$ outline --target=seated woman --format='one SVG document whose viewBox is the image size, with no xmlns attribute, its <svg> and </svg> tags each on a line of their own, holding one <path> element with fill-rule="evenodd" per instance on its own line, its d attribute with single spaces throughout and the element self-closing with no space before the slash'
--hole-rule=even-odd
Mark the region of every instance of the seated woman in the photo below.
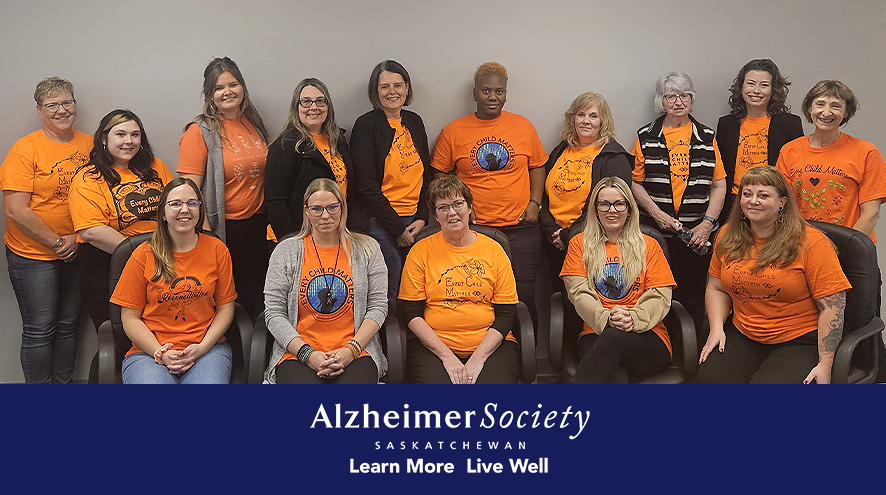
<svg viewBox="0 0 886 495">
<path fill-rule="evenodd" d="M 168 183 L 160 195 L 156 229 L 150 241 L 139 246 L 132 254 L 116 286 L 110 301 L 122 307 L 121 315 L 124 328 L 133 345 L 124 358 L 122 370 L 124 384 L 220 384 L 229 382 L 232 368 L 232 353 L 230 345 L 224 341 L 224 334 L 232 322 L 236 297 L 230 254 L 225 245 L 215 237 L 199 232 L 207 215 L 198 186 L 189 178 L 177 178 Z"/>
<path fill-rule="evenodd" d="M 304 193 L 302 230 L 295 236 L 282 240 L 272 253 L 265 288 L 265 320 L 268 329 L 275 339 L 266 378 L 270 383 L 357 384 L 375 384 L 387 372 L 387 361 L 383 354 L 377 333 L 386 318 L 387 271 L 378 243 L 368 236 L 350 232 L 346 227 L 348 210 L 342 190 L 332 179 L 320 178 L 312 181 Z"/>
<path fill-rule="evenodd" d="M 706 293 L 706 304 L 711 332 L 700 354 L 697 383 L 829 383 L 835 351 L 842 337 L 846 291 L 851 287 L 842 271 L 833 245 L 824 234 L 808 225 L 800 215 L 785 178 L 772 166 L 763 166 L 746 171 L 741 182 L 739 202 L 716 241 Z"/>
<path fill-rule="evenodd" d="M 637 205 L 627 183 L 619 177 L 606 177 L 601 180 L 591 193 L 590 203 L 595 208 L 596 218 L 586 220 L 583 234 L 571 238 L 561 275 L 570 300 L 585 323 L 579 339 L 579 362 L 574 383 L 614 383 L 619 366 L 626 368 L 631 382 L 646 378 L 668 367 L 672 356 L 671 344 L 663 320 L 670 310 L 672 290 L 675 284 L 669 265 L 657 241 L 641 233 Z"/>
<path fill-rule="evenodd" d="M 117 109 L 107 114 L 101 121 L 94 135 L 94 145 L 87 164 L 79 168 L 72 181 L 69 203 L 74 228 L 83 240 L 78 252 L 82 263 L 81 284 L 89 314 L 96 329 L 109 318 L 109 281 L 111 253 L 128 236 L 155 231 L 160 196 L 164 186 L 173 179 L 173 175 L 161 160 L 155 157 L 140 118 L 129 110 Z"/>
<path fill-rule="evenodd" d="M 428 189 L 428 204 L 441 226 L 441 231 L 416 243 L 408 254 L 403 272 L 398 303 L 398 317 L 414 335 L 407 340 L 406 377 L 410 383 L 459 384 L 490 383 L 516 383 L 520 375 L 520 350 L 510 331 L 514 323 L 518 299 L 514 275 L 508 256 L 498 242 L 469 229 L 469 224 L 473 215 L 473 196 L 462 180 L 452 174 L 433 180 Z"/>
</svg>

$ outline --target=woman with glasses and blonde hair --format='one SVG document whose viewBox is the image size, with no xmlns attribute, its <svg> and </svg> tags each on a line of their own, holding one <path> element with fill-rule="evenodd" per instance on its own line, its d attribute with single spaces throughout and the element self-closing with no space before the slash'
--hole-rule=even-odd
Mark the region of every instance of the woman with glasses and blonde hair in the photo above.
<svg viewBox="0 0 886 495">
<path fill-rule="evenodd" d="M 78 111 L 71 82 L 57 77 L 48 77 L 37 84 L 34 94 L 37 112 L 42 119 L 44 127 L 21 138 L 14 144 L 0 167 L 0 185 L 6 217 L 6 231 L 4 236 L 9 277 L 19 305 L 22 320 L 21 363 L 25 383 L 71 383 L 75 367 L 78 327 L 82 299 L 78 277 L 78 244 L 68 205 L 69 186 L 77 168 L 87 162 L 92 143 L 90 136 L 73 128 Z"/>
<path fill-rule="evenodd" d="M 336 123 L 333 103 L 328 89 L 323 82 L 315 78 L 306 78 L 299 82 L 293 93 L 288 120 L 280 133 L 269 146 L 267 160 L 267 173 L 265 179 L 265 196 L 271 227 L 278 240 L 303 228 L 304 204 L 304 194 L 309 185 L 317 178 L 327 178 L 336 182 L 343 193 L 345 201 L 354 204 L 353 172 L 351 156 L 343 131 Z M 364 230 L 365 208 L 352 209 L 347 226 L 357 230 Z"/>
<path fill-rule="evenodd" d="M 123 383 L 128 384 L 220 384 L 229 382 L 232 368 L 232 350 L 223 337 L 233 319 L 236 294 L 229 251 L 219 239 L 201 232 L 206 213 L 199 188 L 191 179 L 180 177 L 169 182 L 160 194 L 157 215 L 157 228 L 149 241 L 137 247 L 126 264 L 110 301 L 121 306 L 121 317 L 125 333 L 133 343 L 122 364 Z"/>
<path fill-rule="evenodd" d="M 656 111 L 662 115 L 652 122 L 640 128 L 632 152 L 635 157 L 632 191 L 641 209 L 641 222 L 659 230 L 666 239 L 677 287 L 674 292 L 674 298 L 682 302 L 694 320 L 697 329 L 701 329 L 704 318 L 704 289 L 710 257 L 710 236 L 719 225 L 718 219 L 726 196 L 726 174 L 717 146 L 713 130 L 697 121 L 690 113 L 696 100 L 696 94 L 691 78 L 683 72 L 674 71 L 662 75 L 657 81 L 653 103 Z"/>
<path fill-rule="evenodd" d="M 180 176 L 191 178 L 199 186 L 206 200 L 207 224 L 203 226 L 227 244 L 233 260 L 234 275 L 240 296 L 238 300 L 252 318 L 261 311 L 261 293 L 264 275 L 267 268 L 267 232 L 268 220 L 263 193 L 268 134 L 257 110 L 250 100 L 245 81 L 236 63 L 227 57 L 213 59 L 205 68 L 202 91 L 203 111 L 188 124 L 180 140 L 177 171 Z"/>
<path fill-rule="evenodd" d="M 271 256 L 265 287 L 265 323 L 275 340 L 265 380 L 272 383 L 355 384 L 376 383 L 387 372 L 387 363 L 377 334 L 386 317 L 387 270 L 378 243 L 370 237 L 349 231 L 346 226 L 348 209 L 343 192 L 333 179 L 317 178 L 308 185 L 303 195 L 302 210 L 304 219 L 297 235 L 281 240 Z"/>
<path fill-rule="evenodd" d="M 637 205 L 627 183 L 619 177 L 604 177 L 593 189 L 589 201 L 596 214 L 586 220 L 583 234 L 571 238 L 561 274 L 570 300 L 585 323 L 579 339 L 579 363 L 575 376 L 575 383 L 614 383 L 618 368 L 625 367 L 631 382 L 642 380 L 668 367 L 672 358 L 672 348 L 663 320 L 670 310 L 674 278 L 663 252 L 657 241 L 641 233 Z"/>
</svg>

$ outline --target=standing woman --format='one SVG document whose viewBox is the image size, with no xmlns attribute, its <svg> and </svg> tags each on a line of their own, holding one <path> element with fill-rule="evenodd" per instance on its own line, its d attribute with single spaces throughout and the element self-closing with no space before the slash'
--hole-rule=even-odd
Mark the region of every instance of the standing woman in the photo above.
<svg viewBox="0 0 886 495">
<path fill-rule="evenodd" d="M 693 318 L 698 330 L 704 319 L 704 294 L 708 266 L 711 256 L 709 246 L 712 232 L 718 227 L 717 219 L 723 206 L 726 190 L 726 176 L 713 130 L 694 119 L 690 114 L 696 95 L 692 81 L 684 72 L 673 71 L 663 75 L 657 80 L 654 102 L 656 111 L 663 114 L 654 121 L 640 128 L 632 153 L 635 157 L 632 191 L 638 204 L 642 207 L 640 221 L 661 231 L 667 241 L 671 264 L 677 285 L 673 297 L 682 302 Z M 691 231 L 692 236 L 687 245 L 675 235 L 685 228 Z"/>
<path fill-rule="evenodd" d="M 75 230 L 84 241 L 79 248 L 81 261 L 81 284 L 90 316 L 96 329 L 109 318 L 109 281 L 111 256 L 116 247 L 128 236 L 155 231 L 158 205 L 163 187 L 173 179 L 172 174 L 161 160 L 154 156 L 140 119 L 130 110 L 117 109 L 107 114 L 101 121 L 95 133 L 89 163 L 79 168 L 73 180 L 69 204 Z"/>
<path fill-rule="evenodd" d="M 278 241 L 288 234 L 300 231 L 303 224 L 304 194 L 310 184 L 317 178 L 327 178 L 336 182 L 349 202 L 359 207 L 352 209 L 352 218 L 348 218 L 348 226 L 356 230 L 365 230 L 365 208 L 360 202 L 354 203 L 355 192 L 350 184 L 353 174 L 351 157 L 342 129 L 336 124 L 333 104 L 328 89 L 324 83 L 315 78 L 306 78 L 299 82 L 293 93 L 288 120 L 283 129 L 269 147 L 267 155 L 267 174 L 265 178 L 265 199 L 271 226 Z"/>
<path fill-rule="evenodd" d="M 428 222 L 427 187 L 431 177 L 428 139 L 421 116 L 402 108 L 412 102 L 414 94 L 410 76 L 402 65 L 392 60 L 385 60 L 377 65 L 371 75 L 368 86 L 369 99 L 374 109 L 358 118 L 354 125 L 350 141 L 351 153 L 354 161 L 355 185 L 369 212 L 368 234 L 379 242 L 388 268 L 388 297 L 389 311 L 394 311 L 403 264 L 408 249 L 414 242 L 414 237 Z"/>
<path fill-rule="evenodd" d="M 548 158 L 533 125 L 522 116 L 503 111 L 506 102 L 508 77 L 506 69 L 496 61 L 481 64 L 475 72 L 473 94 L 477 110 L 448 124 L 441 132 L 436 143 L 432 163 L 433 168 L 441 175 L 454 170 L 470 189 L 474 199 L 477 224 L 493 227 L 503 232 L 509 240 L 519 299 L 527 305 L 533 320 L 534 328 L 538 328 L 537 313 L 535 303 L 535 286 L 541 248 L 538 215 L 541 208 L 545 177 L 544 165 Z"/>
<path fill-rule="evenodd" d="M 111 302 L 121 306 L 121 317 L 125 333 L 133 343 L 122 363 L 123 384 L 220 384 L 229 382 L 232 368 L 232 350 L 223 337 L 233 319 L 236 295 L 229 252 L 220 239 L 201 233 L 206 214 L 199 188 L 192 180 L 179 177 L 165 186 L 159 199 L 157 226 L 150 241 L 142 244 L 131 255 L 116 286 Z"/>
<path fill-rule="evenodd" d="M 259 113 L 251 103 L 244 79 L 237 65 L 228 57 L 213 59 L 205 69 L 202 93 L 204 99 L 203 112 L 187 125 L 181 138 L 177 171 L 180 176 L 189 178 L 199 185 L 205 198 L 208 225 L 203 225 L 227 245 L 233 261 L 235 283 L 239 293 L 238 300 L 253 319 L 262 309 L 262 286 L 267 267 L 267 215 L 263 202 L 264 195 L 263 188 L 268 135 Z"/>
<path fill-rule="evenodd" d="M 716 134 L 718 146 L 724 165 L 728 190 L 724 206 L 720 216 L 720 224 L 725 223 L 735 199 L 742 176 L 749 169 L 764 165 L 775 166 L 781 149 L 786 143 L 804 135 L 800 117 L 791 113 L 786 101 L 790 82 L 780 72 L 776 64 L 771 59 L 753 59 L 743 66 L 734 80 L 730 90 L 729 104 L 731 108 L 730 114 L 719 118 Z"/>
<path fill-rule="evenodd" d="M 37 111 L 43 121 L 43 128 L 27 135 L 14 144 L 0 167 L 0 186 L 2 190 L 7 229 L 4 236 L 9 275 L 21 312 L 22 324 L 21 362 L 25 383 L 71 383 L 75 366 L 78 326 L 82 300 L 78 277 L 77 245 L 76 236 L 67 202 L 71 180 L 78 166 L 86 163 L 93 142 L 89 136 L 73 128 L 77 111 L 71 82 L 57 77 L 49 77 L 39 82 L 34 93 Z"/>
</svg>

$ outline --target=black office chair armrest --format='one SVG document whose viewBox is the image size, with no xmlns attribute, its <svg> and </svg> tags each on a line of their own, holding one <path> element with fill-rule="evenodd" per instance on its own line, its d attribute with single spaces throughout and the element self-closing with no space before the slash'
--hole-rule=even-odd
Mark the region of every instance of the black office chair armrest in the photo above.
<svg viewBox="0 0 886 495">
<path fill-rule="evenodd" d="M 880 334 L 884 329 L 884 321 L 878 317 L 874 317 L 870 322 L 848 334 L 844 335 L 835 353 L 831 377 L 831 383 L 840 384 L 847 384 L 850 371 L 852 357 L 858 345 L 863 341 L 871 337 L 880 338 Z M 861 383 L 873 383 L 878 371 L 876 352 L 874 353 L 873 360 L 873 369 L 862 379 Z"/>
<path fill-rule="evenodd" d="M 98 343 L 98 383 L 103 384 L 113 384 L 117 382 L 116 363 L 116 355 L 114 333 L 110 320 L 107 320 L 102 323 L 97 331 Z"/>
<path fill-rule="evenodd" d="M 268 345 L 268 340 L 272 338 L 265 324 L 264 310 L 256 318 L 249 344 L 249 357 L 247 361 L 247 383 L 252 384 L 260 384 L 263 382 L 265 369 L 268 364 L 266 361 L 266 352 Z"/>
<path fill-rule="evenodd" d="M 565 330 L 563 294 L 559 291 L 553 293 L 550 298 L 550 330 L 549 359 L 553 367 L 558 371 L 562 370 L 564 359 L 564 340 Z"/>
<path fill-rule="evenodd" d="M 395 315 L 389 312 L 384 323 L 384 327 L 380 330 L 383 334 L 386 344 L 387 352 L 388 370 L 385 379 L 385 383 L 392 384 L 402 383 L 405 376 L 405 359 L 406 331 L 400 327 L 399 323 Z"/>
<path fill-rule="evenodd" d="M 694 321 L 685 308 L 679 301 L 672 300 L 670 312 L 667 318 L 673 318 L 679 326 L 681 330 L 682 340 L 682 359 L 681 366 L 684 376 L 684 383 L 692 383 L 697 373 L 699 354 L 696 331 Z"/>
<path fill-rule="evenodd" d="M 236 302 L 235 306 L 234 316 L 231 325 L 225 334 L 232 348 L 232 372 L 231 383 L 248 383 L 248 365 L 250 357 L 251 346 L 251 342 L 253 331 L 253 325 L 244 307 L 240 304 Z"/>
<path fill-rule="evenodd" d="M 535 380 L 537 372 L 537 364 L 535 350 L 535 339 L 532 321 L 528 308 L 524 302 L 518 302 L 516 306 L 517 322 L 519 326 L 521 346 L 522 373 L 523 383 L 530 384 Z"/>
</svg>

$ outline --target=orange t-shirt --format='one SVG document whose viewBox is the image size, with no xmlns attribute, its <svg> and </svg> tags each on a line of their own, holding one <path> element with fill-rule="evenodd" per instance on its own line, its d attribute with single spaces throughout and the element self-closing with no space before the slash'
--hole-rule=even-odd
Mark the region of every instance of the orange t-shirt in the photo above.
<svg viewBox="0 0 886 495">
<path fill-rule="evenodd" d="M 835 143 L 823 148 L 814 148 L 809 145 L 808 137 L 804 136 L 790 142 L 783 147 L 776 166 L 786 177 L 793 191 L 796 202 L 804 219 L 827 222 L 852 227 L 860 217 L 860 203 L 877 200 L 882 204 L 886 199 L 886 165 L 882 156 L 873 144 L 843 133 Z M 872 235 L 872 239 L 876 242 L 876 236 Z"/>
<path fill-rule="evenodd" d="M 594 279 L 594 287 L 604 308 L 609 309 L 617 305 L 633 308 L 643 293 L 649 289 L 676 286 L 670 267 L 658 242 L 649 236 L 643 235 L 646 246 L 646 270 L 633 282 L 624 280 L 624 269 L 619 263 L 617 244 L 606 241 L 606 251 L 607 263 L 603 267 L 603 280 Z M 570 241 L 562 270 L 559 276 L 570 276 L 589 277 L 582 260 L 584 254 L 583 235 L 576 235 Z M 663 322 L 658 322 L 651 330 L 662 340 L 671 354 L 672 350 L 667 330 Z M 580 336 L 595 333 L 586 322 Z"/>
<path fill-rule="evenodd" d="M 75 129 L 73 139 L 67 143 L 57 143 L 49 139 L 41 129 L 21 138 L 13 145 L 0 168 L 0 187 L 4 191 L 27 192 L 31 194 L 29 206 L 46 226 L 60 236 L 69 235 L 75 232 L 67 203 L 70 185 L 75 174 L 77 167 L 87 163 L 93 142 L 92 137 Z M 4 240 L 11 251 L 25 258 L 44 261 L 57 260 L 57 256 L 53 249 L 29 237 L 7 216 Z"/>
<path fill-rule="evenodd" d="M 123 271 L 110 300 L 112 303 L 128 308 L 143 310 L 142 319 L 155 336 L 160 344 L 172 343 L 175 350 L 184 350 L 188 345 L 201 343 L 216 314 L 216 307 L 234 301 L 237 296 L 235 289 L 230 255 L 227 248 L 220 240 L 208 235 L 200 234 L 197 245 L 189 252 L 174 252 L 176 279 L 169 285 L 161 278 L 154 282 L 150 281 L 154 274 L 155 266 L 154 256 L 147 241 L 140 245 L 132 254 Z M 143 351 L 133 344 L 127 356 Z"/>
<path fill-rule="evenodd" d="M 84 167 L 74 176 L 69 202 L 70 210 L 75 230 L 80 231 L 96 226 L 107 225 L 127 237 L 137 234 L 155 231 L 156 225 L 157 211 L 161 193 L 165 185 L 173 179 L 172 174 L 159 158 L 155 158 L 152 167 L 157 173 L 158 177 L 150 180 L 142 180 L 135 173 L 128 169 L 114 169 L 120 174 L 121 182 L 117 185 L 110 188 L 101 176 L 89 173 L 90 166 Z"/>
<path fill-rule="evenodd" d="M 675 211 L 679 211 L 687 184 L 689 173 L 690 159 L 689 155 L 692 132 L 692 123 L 690 122 L 680 128 L 662 128 L 669 152 L 669 160 L 671 172 L 671 184 Z M 638 138 L 635 142 L 632 153 L 635 157 L 635 164 L 632 176 L 632 181 L 640 183 L 645 182 L 645 160 Z M 724 179 L 726 175 L 717 143 L 715 138 L 712 143 L 715 154 L 715 166 L 712 178 L 713 181 Z"/>
<path fill-rule="evenodd" d="M 224 168 L 225 192 L 225 219 L 240 220 L 247 219 L 262 210 L 264 193 L 263 192 L 267 146 L 256 129 L 245 117 L 232 120 L 222 118 L 223 128 L 222 133 L 228 139 L 221 139 Z M 189 126 L 180 139 L 177 174 L 205 175 L 208 153 L 199 125 L 195 124 Z"/>
<path fill-rule="evenodd" d="M 296 327 L 299 337 L 316 350 L 323 353 L 344 347 L 348 341 L 355 338 L 354 299 L 354 289 L 350 261 L 344 249 L 337 247 L 320 247 L 315 245 L 310 235 L 304 238 L 304 248 L 300 279 L 298 283 L 298 319 Z M 295 355 L 286 352 L 280 362 L 290 359 L 297 359 Z"/>
<path fill-rule="evenodd" d="M 423 180 L 423 168 L 420 156 L 415 146 L 410 131 L 398 120 L 388 119 L 388 123 L 395 131 L 395 136 L 390 151 L 385 160 L 384 175 L 381 187 L 381 191 L 389 201 L 393 209 L 401 216 L 410 216 L 416 213 Z"/>
<path fill-rule="evenodd" d="M 852 288 L 843 273 L 833 246 L 825 235 L 813 227 L 806 227 L 807 241 L 794 262 L 782 269 L 771 265 L 757 272 L 751 272 L 757 248 L 763 245 L 766 239 L 758 239 L 751 251 L 749 260 L 735 261 L 723 266 L 723 259 L 714 252 L 709 271 L 710 275 L 719 279 L 724 289 L 732 298 L 733 322 L 740 331 L 752 340 L 767 344 L 782 343 L 817 330 L 820 313 L 814 300 Z"/>
<path fill-rule="evenodd" d="M 332 155 L 328 140 L 325 134 L 312 134 L 315 146 L 323 155 L 330 167 L 340 188 L 346 197 L 348 189 L 347 190 L 348 183 L 347 170 L 341 154 Z"/>
<path fill-rule="evenodd" d="M 738 146 L 735 164 L 734 184 L 730 185 L 733 194 L 737 194 L 741 179 L 745 172 L 751 169 L 768 164 L 768 134 L 771 118 L 767 116 L 756 118 L 746 116 L 742 121 L 740 126 Z"/>
<path fill-rule="evenodd" d="M 444 127 L 437 140 L 432 161 L 432 167 L 441 172 L 447 173 L 455 169 L 458 175 L 470 189 L 473 196 L 474 208 L 478 224 L 493 226 L 516 225 L 525 211 L 530 199 L 529 169 L 542 167 L 548 159 L 533 124 L 522 116 L 502 111 L 501 116 L 492 120 L 481 120 L 472 113 L 456 120 Z"/>
<path fill-rule="evenodd" d="M 425 320 L 448 348 L 461 357 L 467 357 L 476 350 L 495 319 L 493 304 L 516 304 L 518 300 L 515 279 L 509 258 L 498 242 L 482 234 L 477 234 L 477 239 L 467 247 L 456 247 L 448 244 L 439 232 L 413 245 L 408 255 L 402 273 L 399 298 L 408 301 L 425 301 Z M 509 332 L 506 339 L 516 341 Z"/>
<path fill-rule="evenodd" d="M 591 191 L 593 161 L 599 154 L 602 148 L 596 145 L 592 145 L 576 150 L 569 148 L 565 149 L 546 178 L 545 189 L 549 199 L 549 210 L 557 224 L 563 228 L 567 228 L 579 217 Z"/>
</svg>

